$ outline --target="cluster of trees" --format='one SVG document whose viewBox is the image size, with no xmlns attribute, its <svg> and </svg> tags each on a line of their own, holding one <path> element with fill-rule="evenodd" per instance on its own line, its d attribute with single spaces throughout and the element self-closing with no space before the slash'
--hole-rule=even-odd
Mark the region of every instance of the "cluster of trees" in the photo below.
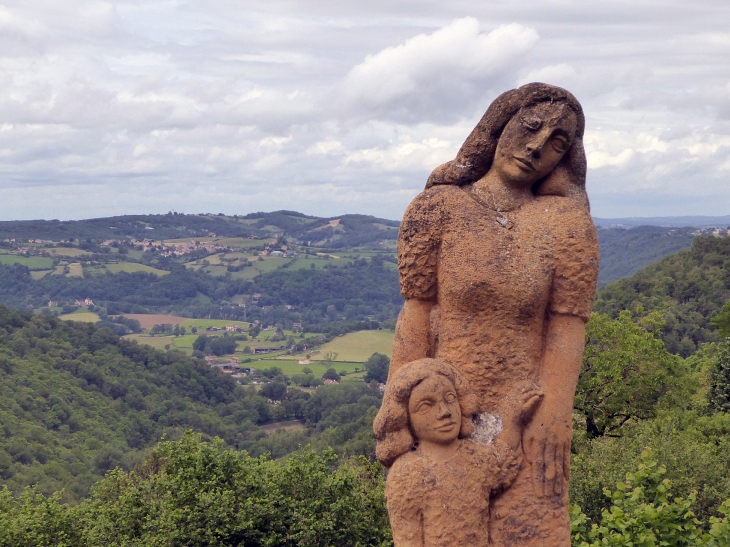
<svg viewBox="0 0 730 547">
<path fill-rule="evenodd" d="M 217 336 L 209 337 L 206 335 L 199 335 L 193 343 L 193 347 L 194 351 L 199 352 L 204 355 L 213 355 L 220 356 L 233 354 L 236 349 L 236 338 L 227 334 L 227 333 L 222 336 L 218 337 Z"/>
<path fill-rule="evenodd" d="M 47 498 L 31 490 L 15 499 L 7 491 L 0 493 L 0 547 L 86 547 L 172 545 L 213 545 L 220 546 L 265 545 L 273 547 L 318 547 L 324 545 L 392 546 L 384 495 L 384 483 L 379 467 L 362 458 L 339 459 L 330 451 L 319 454 L 309 451 L 278 461 L 264 457 L 254 458 L 226 447 L 221 441 L 206 444 L 197 436 L 186 434 L 179 442 L 162 442 L 133 472 L 113 471 L 97 485 L 91 497 L 76 507 L 61 504 L 58 497 Z"/>
</svg>

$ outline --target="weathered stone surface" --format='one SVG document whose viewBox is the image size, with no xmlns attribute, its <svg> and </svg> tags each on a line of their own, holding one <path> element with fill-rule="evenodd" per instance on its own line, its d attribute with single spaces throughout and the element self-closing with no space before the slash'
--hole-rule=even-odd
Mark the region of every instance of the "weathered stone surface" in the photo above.
<svg viewBox="0 0 730 547">
<path fill-rule="evenodd" d="M 481 427 L 492 427 L 463 446 L 487 446 L 498 432 L 497 441 L 522 436 L 524 457 L 513 482 L 499 489 L 464 491 L 469 503 L 490 506 L 488 524 L 473 524 L 474 517 L 452 520 L 471 530 L 482 529 L 481 539 L 451 545 L 477 545 L 569 547 L 567 487 L 571 436 L 571 411 L 584 343 L 584 327 L 591 310 L 598 272 L 598 245 L 585 191 L 585 155 L 582 144 L 584 120 L 580 104 L 567 91 L 543 84 L 529 84 L 497 98 L 459 151 L 456 159 L 435 169 L 424 192 L 415 198 L 406 211 L 399 236 L 399 268 L 405 305 L 397 324 L 389 385 L 408 363 L 430 357 L 451 364 L 474 392 L 476 409 L 465 414 L 489 414 Z M 379 438 L 378 457 L 395 472 L 421 478 L 435 468 L 420 464 L 414 451 L 390 456 L 385 436 Z M 533 419 L 523 427 L 504 417 L 522 406 L 526 393 L 542 390 L 545 396 Z M 464 479 L 453 467 L 471 468 L 467 457 L 461 465 L 441 465 L 439 484 Z M 402 495 L 397 489 L 410 487 L 404 478 L 389 486 L 389 511 L 395 515 Z M 383 409 L 390 408 L 389 399 L 395 392 L 387 386 Z M 396 539 L 396 545 L 425 545 L 402 540 Z M 492 467 L 486 475 L 497 476 Z"/>
</svg>

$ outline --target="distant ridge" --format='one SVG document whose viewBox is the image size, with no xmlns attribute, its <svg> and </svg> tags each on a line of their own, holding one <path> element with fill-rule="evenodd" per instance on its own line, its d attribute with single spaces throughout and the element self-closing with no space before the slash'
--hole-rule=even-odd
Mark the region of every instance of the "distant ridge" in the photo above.
<svg viewBox="0 0 730 547">
<path fill-rule="evenodd" d="M 652 226 L 675 227 L 693 227 L 697 228 L 716 227 L 730 227 L 730 215 L 725 216 L 688 216 L 666 217 L 635 217 L 615 218 L 609 219 L 605 218 L 593 217 L 594 223 L 599 227 L 617 227 Z"/>
</svg>

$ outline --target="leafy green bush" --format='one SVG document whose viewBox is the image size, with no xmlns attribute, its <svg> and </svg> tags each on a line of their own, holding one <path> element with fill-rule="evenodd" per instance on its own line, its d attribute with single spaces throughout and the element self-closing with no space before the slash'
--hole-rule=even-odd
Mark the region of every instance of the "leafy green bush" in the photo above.
<svg viewBox="0 0 730 547">
<path fill-rule="evenodd" d="M 719 511 L 724 517 L 714 517 L 704 523 L 697 519 L 692 509 L 697 494 L 693 492 L 686 498 L 670 497 L 672 482 L 664 477 L 667 468 L 657 463 L 651 450 L 647 449 L 642 453 L 638 471 L 626 474 L 626 482 L 617 482 L 615 491 L 605 489 L 604 493 L 611 501 L 610 507 L 603 510 L 600 523 L 590 524 L 590 520 L 577 505 L 571 506 L 571 524 L 572 546 L 577 547 L 620 546 L 643 547 L 666 546 L 678 547 L 689 546 L 708 546 L 717 547 L 730 545 L 730 499 L 720 506 Z"/>
</svg>

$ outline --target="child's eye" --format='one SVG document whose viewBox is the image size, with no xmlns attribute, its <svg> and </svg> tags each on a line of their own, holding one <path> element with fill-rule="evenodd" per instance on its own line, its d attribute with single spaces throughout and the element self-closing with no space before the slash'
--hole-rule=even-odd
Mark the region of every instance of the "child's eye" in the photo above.
<svg viewBox="0 0 730 547">
<path fill-rule="evenodd" d="M 457 397 L 453 394 L 448 394 L 445 398 L 445 399 L 448 403 L 452 403 L 455 402 L 456 398 Z"/>
<path fill-rule="evenodd" d="M 433 405 L 429 402 L 425 402 L 418 406 L 417 412 L 421 412 L 428 411 L 432 406 Z"/>
</svg>

